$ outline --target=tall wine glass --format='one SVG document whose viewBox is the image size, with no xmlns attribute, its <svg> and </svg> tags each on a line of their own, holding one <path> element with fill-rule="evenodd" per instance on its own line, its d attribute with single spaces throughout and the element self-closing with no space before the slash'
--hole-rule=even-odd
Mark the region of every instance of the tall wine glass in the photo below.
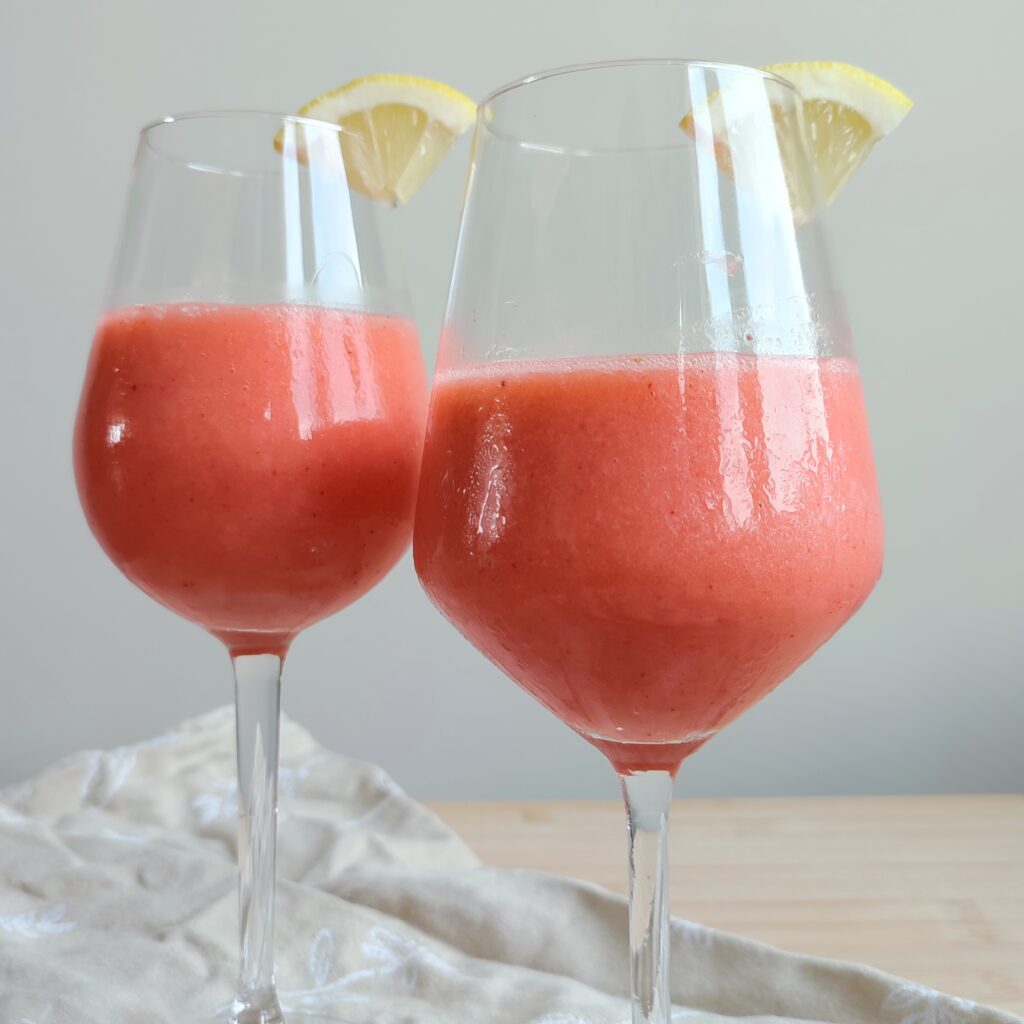
<svg viewBox="0 0 1024 1024">
<path fill-rule="evenodd" d="M 788 82 L 756 70 L 690 61 L 628 61 L 542 73 L 497 91 L 480 106 L 466 203 L 430 409 L 414 536 L 415 566 L 429 597 L 468 639 L 524 688 L 607 756 L 621 780 L 629 819 L 633 1021 L 668 1022 L 666 831 L 672 781 L 682 761 L 799 666 L 856 611 L 879 576 L 883 549 L 879 502 L 857 367 L 823 239 L 814 178 L 801 131 L 798 96 Z"/>
<path fill-rule="evenodd" d="M 238 754 L 241 960 L 239 990 L 229 1018 L 237 1024 L 275 1024 L 283 1019 L 275 991 L 272 951 L 280 672 L 289 645 L 297 632 L 354 601 L 381 580 L 410 543 L 427 393 L 417 335 L 377 235 L 374 207 L 349 191 L 337 126 L 273 114 L 224 113 L 169 118 L 142 130 L 109 296 L 93 344 L 75 430 L 74 459 L 80 498 L 91 529 L 110 558 L 132 582 L 165 606 L 206 628 L 226 644 L 235 668 Z"/>
</svg>

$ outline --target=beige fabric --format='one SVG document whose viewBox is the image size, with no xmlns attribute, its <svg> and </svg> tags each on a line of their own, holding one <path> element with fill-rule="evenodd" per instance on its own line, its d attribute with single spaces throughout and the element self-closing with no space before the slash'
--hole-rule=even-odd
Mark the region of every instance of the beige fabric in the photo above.
<svg viewBox="0 0 1024 1024">
<path fill-rule="evenodd" d="M 282 1003 L 299 1024 L 315 1011 L 359 1024 L 619 1024 L 629 1019 L 624 901 L 589 885 L 534 874 L 482 868 L 470 850 L 433 815 L 406 796 L 379 768 L 326 752 L 296 725 L 285 722 L 282 741 L 277 960 Z M 30 782 L 0 791 L 0 1024 L 180 1024 L 224 1010 L 233 993 L 236 936 L 235 853 L 236 816 L 232 712 L 225 708 L 188 723 L 170 735 L 120 750 L 78 754 Z M 711 1022 L 725 1018 L 869 1024 L 1022 1024 L 1019 1019 L 858 967 L 796 957 L 678 920 L 672 923 L 674 1021 Z"/>
</svg>

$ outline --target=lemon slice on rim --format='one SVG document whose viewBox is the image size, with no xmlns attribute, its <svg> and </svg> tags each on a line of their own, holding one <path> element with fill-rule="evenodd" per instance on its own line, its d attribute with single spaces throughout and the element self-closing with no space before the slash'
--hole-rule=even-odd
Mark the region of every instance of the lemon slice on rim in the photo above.
<svg viewBox="0 0 1024 1024">
<path fill-rule="evenodd" d="M 802 121 L 821 196 L 829 205 L 879 140 L 895 129 L 913 105 L 911 100 L 891 84 L 859 68 L 838 62 L 795 62 L 769 65 L 761 69 L 790 81 L 800 93 Z M 735 120 L 726 121 L 722 94 L 731 88 L 727 85 L 682 119 L 679 126 L 698 142 L 709 134 L 720 168 L 731 174 L 735 160 L 731 148 L 741 143 L 744 133 Z M 805 221 L 813 208 L 814 196 L 808 193 L 799 171 L 799 138 L 794 110 L 772 105 L 777 139 L 797 221 Z"/>
<path fill-rule="evenodd" d="M 890 83 L 858 67 L 836 62 L 794 62 L 770 65 L 762 69 L 792 82 L 803 99 L 803 118 L 809 146 L 824 201 L 830 204 L 852 174 L 868 156 L 876 143 L 894 130 L 913 106 L 913 101 Z"/>
<path fill-rule="evenodd" d="M 305 104 L 298 115 L 338 124 L 343 129 L 341 144 L 349 186 L 370 198 L 400 205 L 414 195 L 458 139 L 475 122 L 476 104 L 460 92 L 442 83 L 409 75 L 379 74 L 358 78 Z"/>
</svg>

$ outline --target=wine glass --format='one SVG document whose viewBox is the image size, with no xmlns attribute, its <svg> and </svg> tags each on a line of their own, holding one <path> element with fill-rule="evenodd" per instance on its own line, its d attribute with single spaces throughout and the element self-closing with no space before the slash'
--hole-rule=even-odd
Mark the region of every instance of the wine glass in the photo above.
<svg viewBox="0 0 1024 1024">
<path fill-rule="evenodd" d="M 148 595 L 222 639 L 233 661 L 236 687 L 239 816 L 241 966 L 238 992 L 229 1017 L 236 1024 L 276 1024 L 283 1019 L 274 984 L 273 924 L 280 672 L 289 645 L 299 631 L 356 600 L 384 577 L 410 542 L 426 405 L 426 385 L 417 333 L 378 235 L 375 205 L 348 190 L 338 126 L 296 117 L 248 112 L 192 114 L 158 121 L 142 131 L 109 293 L 92 348 L 75 429 L 74 461 L 80 499 L 91 529 L 114 564 Z"/>
<path fill-rule="evenodd" d="M 414 535 L 416 570 L 430 598 L 469 641 L 556 715 L 604 753 L 621 779 L 629 821 L 631 974 L 634 1023 L 669 1021 L 666 832 L 672 783 L 682 761 L 799 666 L 855 612 L 879 577 L 882 552 L 880 508 L 860 384 L 841 301 L 831 275 L 814 179 L 801 128 L 799 97 L 789 82 L 756 70 L 702 61 L 619 61 L 540 73 L 494 92 L 479 108 L 467 196 L 430 408 Z"/>
</svg>

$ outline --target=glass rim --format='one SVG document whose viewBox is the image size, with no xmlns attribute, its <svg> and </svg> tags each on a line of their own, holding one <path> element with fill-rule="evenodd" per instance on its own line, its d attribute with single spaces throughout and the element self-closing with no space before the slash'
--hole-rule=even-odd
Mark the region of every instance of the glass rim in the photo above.
<svg viewBox="0 0 1024 1024">
<path fill-rule="evenodd" d="M 266 131 L 276 130 L 278 138 L 290 126 L 297 126 L 294 130 L 306 129 L 309 134 L 318 134 L 322 138 L 334 137 L 340 145 L 344 136 L 352 137 L 352 133 L 337 123 L 298 115 L 258 109 L 210 109 L 171 114 L 145 124 L 139 131 L 137 137 L 137 155 L 148 152 L 158 159 L 180 163 L 192 170 L 238 177 L 254 177 L 279 174 L 280 170 L 269 167 L 244 167 L 223 156 L 212 162 L 202 162 L 189 154 L 176 151 L 176 140 L 189 136 L 172 134 L 162 135 L 158 129 L 180 125 L 179 132 L 185 132 L 188 125 L 223 124 L 225 132 L 245 126 L 250 131 L 261 124 Z"/>
<path fill-rule="evenodd" d="M 571 146 L 543 143 L 522 133 L 507 130 L 500 106 L 495 107 L 495 102 L 532 85 L 582 73 L 621 69 L 697 69 L 746 76 L 748 81 L 752 80 L 781 86 L 798 103 L 800 94 L 794 83 L 775 73 L 751 66 L 711 60 L 665 57 L 649 58 L 627 58 L 574 64 L 539 71 L 500 86 L 485 97 L 478 106 L 476 121 L 476 135 L 484 133 L 497 139 L 523 148 L 553 153 L 584 156 L 621 155 L 628 153 L 661 151 L 668 152 L 684 148 L 686 144 L 683 139 L 662 145 L 604 146 Z"/>
<path fill-rule="evenodd" d="M 206 110 L 188 111 L 167 115 L 145 123 L 138 132 L 140 138 L 148 138 L 151 132 L 158 128 L 178 123 L 209 119 L 242 119 L 246 118 L 275 120 L 280 123 L 291 123 L 329 129 L 339 135 L 348 134 L 347 129 L 336 123 L 306 116 L 259 109 L 212 109 Z"/>
<path fill-rule="evenodd" d="M 582 72 L 631 67 L 692 67 L 716 71 L 720 70 L 750 74 L 765 80 L 773 81 L 796 93 L 797 89 L 793 82 L 775 73 L 748 65 L 703 59 L 664 57 L 648 58 L 623 58 L 566 65 L 545 69 L 511 81 L 495 89 L 480 102 L 478 110 L 482 111 L 498 98 L 529 85 L 554 78 Z"/>
</svg>

